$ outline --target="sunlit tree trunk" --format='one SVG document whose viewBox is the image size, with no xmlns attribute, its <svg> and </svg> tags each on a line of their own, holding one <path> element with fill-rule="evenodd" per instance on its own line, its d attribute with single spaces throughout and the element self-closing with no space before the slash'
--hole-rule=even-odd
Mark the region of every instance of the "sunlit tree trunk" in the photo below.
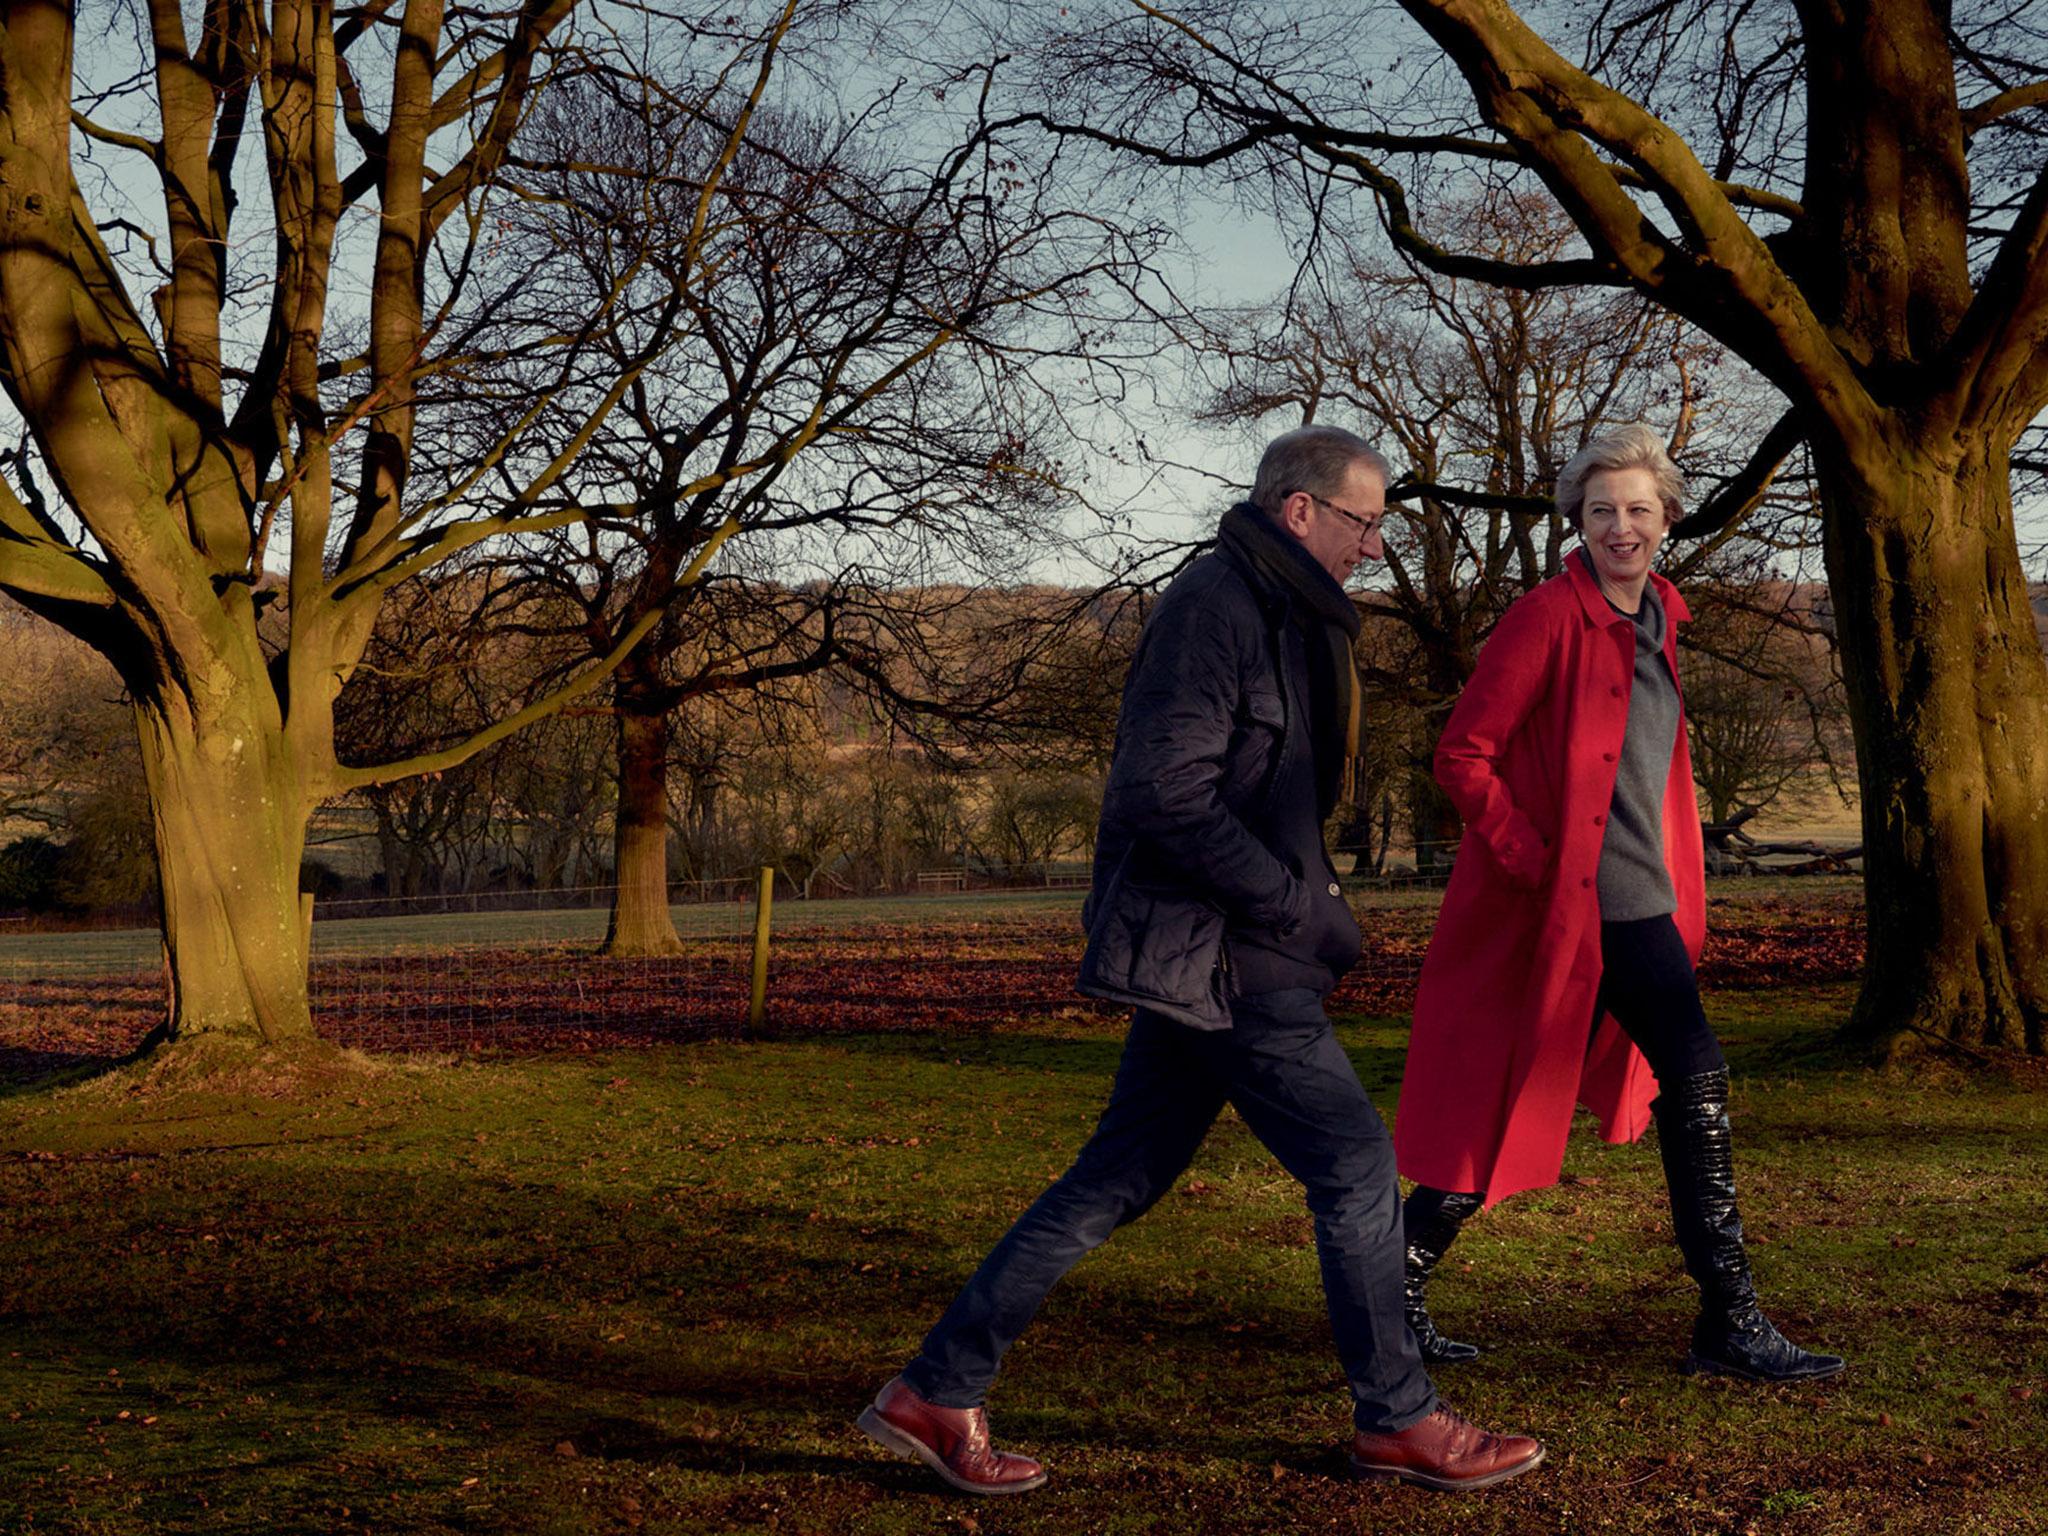
<svg viewBox="0 0 2048 1536">
<path fill-rule="evenodd" d="M 233 719 L 199 724 L 186 708 L 150 701 L 136 709 L 162 883 L 162 927 L 171 980 L 169 1034 L 173 1039 L 210 1034 L 274 1046 L 313 1038 L 298 894 L 308 812 L 277 736 Z"/>
<path fill-rule="evenodd" d="M 1894 1048 L 1930 1036 L 1970 1044 L 2048 1050 L 2048 791 L 2048 680 L 2015 538 L 2006 445 L 1978 434 L 1935 443 L 1898 440 L 1823 456 L 1828 565 L 1857 748 L 1865 849 L 1868 964 L 1851 1029 Z"/>
<path fill-rule="evenodd" d="M 498 531 L 563 522 L 516 496 L 506 511 L 428 519 L 406 504 L 415 375 L 431 342 L 423 300 L 429 255 L 465 272 L 478 194 L 496 178 L 534 86 L 534 65 L 574 0 L 464 9 L 451 38 L 440 0 L 408 0 L 390 33 L 314 0 L 218 0 L 195 8 L 154 0 L 138 9 L 141 59 L 123 94 L 154 89 L 154 134 L 96 123 L 74 64 L 75 5 L 0 5 L 0 383 L 29 440 L 0 489 L 0 589 L 99 648 L 122 674 L 135 703 L 160 869 L 170 1006 L 165 1034 L 288 1045 L 312 1040 L 298 885 L 310 809 L 336 793 L 447 769 L 596 685 L 612 657 L 457 745 L 405 762 L 344 766 L 334 756 L 333 701 L 356 664 L 386 592 Z M 164 195 L 162 243 L 142 227 L 161 286 L 110 250 L 76 173 L 88 138 L 137 155 Z M 373 253 L 364 324 L 343 343 L 350 365 L 323 356 L 338 229 L 356 203 L 376 216 L 343 254 Z M 231 290 L 268 290 L 267 329 L 227 370 L 221 318 Z M 270 204 L 249 241 L 233 225 L 244 151 L 262 155 Z M 334 454 L 363 426 L 353 519 L 336 526 Z M 344 175 L 335 140 L 345 123 L 371 151 Z M 354 403 L 338 414 L 324 391 L 349 372 Z M 136 275 L 152 282 L 153 324 L 126 285 Z M 125 204 L 144 186 L 114 171 Z M 278 599 L 283 623 L 258 619 Z M 268 273 L 254 252 L 275 245 Z"/>
</svg>

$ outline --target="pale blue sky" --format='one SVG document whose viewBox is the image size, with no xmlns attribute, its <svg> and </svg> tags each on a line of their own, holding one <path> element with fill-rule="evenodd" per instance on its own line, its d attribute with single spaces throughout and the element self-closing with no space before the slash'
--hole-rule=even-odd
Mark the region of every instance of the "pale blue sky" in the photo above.
<svg viewBox="0 0 2048 1536">
<path fill-rule="evenodd" d="M 1195 472 L 1149 475 L 1098 457 L 1091 463 L 1086 490 L 1092 501 L 1124 510 L 1138 536 L 1178 541 L 1206 536 L 1231 492 L 1214 477 L 1247 481 L 1263 437 L 1290 424 L 1276 419 L 1267 425 L 1236 430 L 1193 426 L 1186 416 L 1189 400 L 1183 371 L 1167 358 L 1158 370 L 1155 399 L 1127 427 L 1105 421 L 1102 430 L 1135 458 L 1134 437 L 1142 435 L 1155 454 L 1190 465 Z M 1272 220 L 1193 184 L 1181 223 L 1183 254 L 1167 263 L 1172 280 L 1185 298 L 1207 306 L 1232 307 L 1261 303 L 1278 294 L 1294 271 L 1296 254 Z M 79 68 L 81 79 L 107 75 L 141 17 L 132 7 L 104 3 L 83 8 Z M 118 214 L 151 228 L 161 221 L 161 207 L 149 176 L 118 172 L 109 178 L 87 178 L 86 193 L 102 218 Z M 244 191 L 237 241 L 259 265 L 268 261 L 268 230 L 261 224 L 267 197 L 259 145 L 251 142 L 237 164 Z M 895 62 L 870 52 L 829 80 L 815 74 L 791 76 L 790 90 L 833 90 L 845 100 L 887 79 Z M 339 316 L 362 306 L 363 260 L 338 262 L 335 298 Z M 137 92 L 98 110 L 97 115 L 118 126 L 147 129 L 147 95 Z M 374 227 L 375 208 L 363 204 L 349 216 L 348 240 L 364 241 Z M 2030 544 L 2041 541 L 2048 508 L 2037 504 L 2023 510 L 2023 536 Z M 125 152 L 96 146 L 94 155 L 102 165 L 121 169 L 134 159 Z M 959 99 L 928 105 L 935 123 L 958 112 Z M 1083 577 L 1077 562 L 1061 561 L 1047 573 Z"/>
</svg>

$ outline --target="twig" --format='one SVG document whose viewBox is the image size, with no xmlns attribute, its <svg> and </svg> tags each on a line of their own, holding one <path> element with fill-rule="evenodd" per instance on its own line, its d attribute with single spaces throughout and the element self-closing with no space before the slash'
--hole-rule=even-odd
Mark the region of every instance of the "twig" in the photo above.
<svg viewBox="0 0 2048 1536">
<path fill-rule="evenodd" d="M 1949 1038 L 1927 1027 L 1911 1021 L 1906 1021 L 1906 1028 L 1947 1048 L 1972 1057 L 1983 1065 L 1997 1065 L 1997 1058 L 1979 1048 Z"/>
</svg>

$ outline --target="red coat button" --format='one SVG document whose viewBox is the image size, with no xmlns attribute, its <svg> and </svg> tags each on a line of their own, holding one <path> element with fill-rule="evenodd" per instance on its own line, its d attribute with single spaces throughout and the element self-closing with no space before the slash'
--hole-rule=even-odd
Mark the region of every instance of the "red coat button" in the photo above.
<svg viewBox="0 0 2048 1536">
<path fill-rule="evenodd" d="M 1604 825 L 1605 818 L 1604 813 L 1593 815 L 1592 821 L 1595 826 Z"/>
<path fill-rule="evenodd" d="M 1610 689 L 1611 695 L 1615 697 L 1621 697 L 1623 690 L 1617 686 Z"/>
<path fill-rule="evenodd" d="M 1581 883 L 1582 888 L 1589 888 L 1593 883 L 1590 878 L 1582 878 Z"/>
</svg>

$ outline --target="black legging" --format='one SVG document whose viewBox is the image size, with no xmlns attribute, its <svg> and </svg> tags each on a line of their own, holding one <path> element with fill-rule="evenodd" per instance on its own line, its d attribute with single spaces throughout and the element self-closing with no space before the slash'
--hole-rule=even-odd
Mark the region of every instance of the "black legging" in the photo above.
<svg viewBox="0 0 2048 1536">
<path fill-rule="evenodd" d="M 1725 1068 L 1725 1058 L 1703 1011 L 1694 970 L 1672 916 L 1666 915 L 1631 921 L 1601 923 L 1602 975 L 1592 1022 L 1596 1024 L 1602 1012 L 1610 1013 L 1642 1052 L 1661 1086 Z M 1405 1206 L 1408 1230 L 1418 1230 L 1450 1193 L 1418 1184 Z"/>
<path fill-rule="evenodd" d="M 1596 1024 L 1601 1011 L 1610 1012 L 1644 1055 L 1661 1086 L 1705 1073 L 1725 1069 L 1725 1058 L 1703 1012 L 1695 973 L 1673 918 L 1667 914 L 1643 920 L 1601 923 L 1603 972 L 1593 1019 Z"/>
</svg>

